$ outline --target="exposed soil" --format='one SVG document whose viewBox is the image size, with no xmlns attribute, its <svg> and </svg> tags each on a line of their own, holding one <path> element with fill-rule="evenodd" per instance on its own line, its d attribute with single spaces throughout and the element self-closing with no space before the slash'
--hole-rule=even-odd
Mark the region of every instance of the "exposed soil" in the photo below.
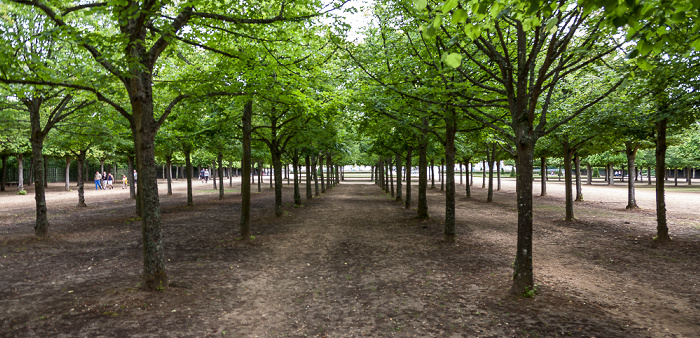
<svg viewBox="0 0 700 338">
<path fill-rule="evenodd" d="M 552 180 L 548 186 L 549 197 L 535 197 L 534 269 L 538 294 L 531 298 L 508 297 L 516 237 L 514 181 L 505 180 L 493 203 L 486 203 L 480 179 L 475 178 L 472 199 L 465 198 L 464 185 L 458 185 L 457 242 L 451 245 L 442 242 L 444 195 L 439 189 L 429 189 L 430 220 L 421 221 L 373 184 L 349 180 L 297 209 L 287 204 L 283 217 L 274 218 L 274 194 L 265 180 L 262 193 L 253 194 L 252 221 L 254 240 L 237 240 L 240 200 L 238 179 L 230 189 L 226 180 L 227 198 L 221 201 L 211 186 L 195 181 L 195 207 L 186 207 L 185 181 L 174 182 L 175 196 L 161 196 L 168 275 L 172 286 L 160 292 L 141 292 L 139 275 L 142 264 L 140 224 L 127 190 L 97 191 L 86 189 L 87 208 L 77 208 L 77 192 L 62 192 L 60 184 L 50 186 L 48 198 L 51 239 L 40 241 L 33 237 L 34 202 L 31 187 L 27 196 L 16 196 L 13 190 L 0 194 L 0 336 L 198 336 L 231 335 L 239 337 L 320 336 L 475 336 L 693 337 L 700 333 L 700 188 L 680 187 L 667 193 L 672 244 L 659 247 L 652 238 L 655 234 L 654 191 L 643 183 L 638 188 L 639 210 L 627 211 L 625 186 L 583 186 L 587 202 L 576 202 L 577 222 L 564 222 L 563 184 Z M 291 185 L 284 185 L 284 203 L 292 202 Z"/>
</svg>

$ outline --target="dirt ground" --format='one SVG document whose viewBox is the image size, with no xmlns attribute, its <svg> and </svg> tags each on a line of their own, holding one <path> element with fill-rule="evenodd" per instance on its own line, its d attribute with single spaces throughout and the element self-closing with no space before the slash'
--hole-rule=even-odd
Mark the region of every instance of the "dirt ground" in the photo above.
<svg viewBox="0 0 700 338">
<path fill-rule="evenodd" d="M 280 337 L 284 336 L 517 337 L 555 336 L 600 337 L 698 337 L 700 330 L 700 188 L 683 186 L 667 192 L 671 245 L 658 247 L 652 239 L 655 233 L 654 191 L 643 182 L 638 189 L 639 211 L 625 211 L 626 191 L 623 184 L 584 186 L 585 202 L 576 202 L 577 222 L 564 222 L 563 183 L 549 181 L 547 197 L 535 197 L 534 270 L 538 293 L 533 299 L 508 297 L 516 239 L 515 182 L 506 178 L 493 203 L 486 203 L 480 177 L 475 179 L 472 199 L 465 198 L 465 185 L 458 185 L 457 244 L 443 243 L 444 194 L 438 188 L 429 190 L 430 221 L 415 220 L 415 210 L 407 210 L 370 182 L 348 181 L 295 209 L 292 205 L 292 186 L 284 185 L 285 215 L 274 218 L 274 194 L 266 180 L 261 193 L 253 193 L 252 220 L 254 240 L 237 240 L 241 183 L 236 179 L 222 202 L 211 186 L 195 181 L 195 207 L 186 207 L 185 181 L 174 182 L 175 195 L 161 197 L 168 274 L 172 286 L 161 292 L 141 292 L 139 275 L 142 264 L 140 221 L 134 214 L 134 203 L 125 190 L 98 191 L 86 189 L 87 208 L 77 208 L 77 191 L 62 192 L 60 183 L 49 188 L 50 239 L 39 241 L 33 238 L 34 201 L 31 186 L 27 196 L 16 196 L 13 189 L 0 195 L 0 336 L 195 336 Z M 412 187 L 416 207 L 417 186 Z"/>
</svg>

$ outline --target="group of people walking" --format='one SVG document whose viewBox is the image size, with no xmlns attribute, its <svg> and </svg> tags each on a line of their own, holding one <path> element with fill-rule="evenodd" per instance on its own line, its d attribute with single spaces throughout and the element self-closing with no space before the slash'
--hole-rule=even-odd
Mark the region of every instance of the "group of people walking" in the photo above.
<svg viewBox="0 0 700 338">
<path fill-rule="evenodd" d="M 94 177 L 95 186 L 96 190 L 101 190 L 114 189 L 113 185 L 114 179 L 113 174 L 105 172 L 101 173 L 97 170 Z M 128 180 L 126 175 L 122 175 L 122 189 L 126 189 L 128 186 Z M 134 169 L 134 185 L 137 181 L 137 173 Z"/>
<path fill-rule="evenodd" d="M 202 182 L 203 183 L 207 183 L 210 175 L 210 173 L 208 169 L 202 169 L 200 172 L 199 178 Z"/>
</svg>

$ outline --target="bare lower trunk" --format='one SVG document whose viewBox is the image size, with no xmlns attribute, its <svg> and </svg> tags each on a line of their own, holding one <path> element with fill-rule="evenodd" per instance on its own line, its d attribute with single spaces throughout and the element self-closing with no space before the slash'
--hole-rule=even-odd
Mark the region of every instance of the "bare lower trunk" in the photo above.
<svg viewBox="0 0 700 338">
<path fill-rule="evenodd" d="M 547 196 L 547 184 L 546 184 L 548 172 L 547 174 L 546 159 L 546 157 L 542 156 L 541 158 L 540 156 L 541 174 L 541 191 L 540 196 Z"/>
<path fill-rule="evenodd" d="M 667 147 L 666 139 L 667 121 L 668 120 L 664 119 L 657 123 L 657 141 L 655 154 L 656 164 L 656 194 L 657 228 L 657 240 L 661 243 L 666 243 L 670 241 L 669 230 L 667 224 L 665 201 L 665 191 L 664 187 L 665 181 L 664 177 L 665 173 L 665 159 Z"/>
<path fill-rule="evenodd" d="M 219 152 L 217 159 L 218 169 L 218 173 L 217 173 L 219 180 L 219 198 L 220 200 L 224 199 L 224 183 L 223 178 L 224 180 L 223 167 L 223 154 Z"/>
<path fill-rule="evenodd" d="M 635 168 L 636 168 L 635 164 L 636 154 L 639 146 L 630 142 L 625 142 L 627 159 L 629 171 L 628 188 L 628 203 L 625 209 L 635 209 L 639 208 L 636 202 L 635 185 L 635 179 L 633 179 L 636 175 Z"/>
<path fill-rule="evenodd" d="M 446 120 L 445 156 L 447 168 L 447 174 L 445 178 L 446 184 L 445 224 L 444 237 L 446 242 L 451 243 L 455 241 L 456 234 L 455 223 L 455 183 L 454 179 L 455 153 L 455 139 L 456 129 L 454 112 L 452 112 Z"/>
<path fill-rule="evenodd" d="M 305 155 L 305 170 L 306 176 L 305 174 L 306 188 L 306 199 L 312 199 L 313 195 L 312 196 L 311 175 L 311 164 L 310 157 L 307 153 L 307 155 Z"/>
<path fill-rule="evenodd" d="M 183 150 L 185 157 L 185 172 L 187 183 L 187 205 L 192 207 L 193 203 L 193 193 L 192 186 L 193 170 L 191 162 L 191 150 L 188 146 Z"/>
<path fill-rule="evenodd" d="M 135 199 L 136 197 L 136 188 L 133 175 L 134 171 L 134 161 L 133 157 L 129 156 L 127 158 L 127 165 L 128 169 L 127 176 L 129 184 L 130 194 L 130 198 Z"/>
<path fill-rule="evenodd" d="M 253 101 L 247 101 L 244 107 L 242 119 L 243 131 L 243 140 L 242 144 L 243 148 L 243 152 L 241 162 L 242 173 L 241 188 L 242 200 L 241 207 L 240 230 L 240 237 L 246 241 L 250 236 L 250 222 L 251 200 L 251 185 L 250 181 L 251 173 L 251 137 L 252 109 Z"/>
<path fill-rule="evenodd" d="M 406 163 L 406 185 L 405 208 L 410 210 L 411 206 L 411 193 L 412 189 L 411 184 L 412 157 L 412 149 L 410 146 L 407 150 Z"/>
<path fill-rule="evenodd" d="M 324 193 L 326 192 L 326 186 L 324 178 L 324 173 L 323 169 L 324 157 L 321 153 L 318 157 L 319 163 L 319 179 L 321 183 L 321 192 Z"/>
<path fill-rule="evenodd" d="M 35 122 L 32 117 L 32 135 L 30 140 L 32 151 L 32 167 L 35 189 L 35 196 L 36 216 L 34 229 L 36 238 L 47 238 L 49 225 L 45 195 L 45 190 L 44 179 L 45 175 L 44 168 L 43 147 L 44 137 L 39 124 L 39 116 Z"/>
<path fill-rule="evenodd" d="M 582 201 L 584 200 L 582 190 L 581 172 L 580 167 L 581 160 L 578 154 L 577 153 L 574 157 L 576 186 L 576 197 L 575 201 Z"/>
<path fill-rule="evenodd" d="M 564 155 L 564 163 L 565 189 L 565 221 L 574 221 L 574 214 L 573 191 L 572 186 L 573 182 L 572 175 L 572 150 L 568 141 L 564 141 L 562 145 L 563 145 Z"/>
<path fill-rule="evenodd" d="M 496 144 L 487 145 L 487 162 L 489 167 L 488 184 L 487 197 L 486 202 L 493 202 L 493 191 L 494 187 L 493 183 L 494 169 L 494 164 L 495 150 Z M 489 149 L 489 145 L 490 147 L 492 149 Z"/>
<path fill-rule="evenodd" d="M 588 163 L 586 163 L 587 177 L 587 185 L 592 185 L 592 179 L 593 175 L 591 166 L 590 162 Z"/>
<path fill-rule="evenodd" d="M 228 171 L 229 181 L 229 187 L 232 187 L 232 182 L 234 174 L 233 171 L 233 161 L 229 161 Z"/>
<path fill-rule="evenodd" d="M 23 175 L 24 167 L 23 154 L 19 154 L 17 155 L 18 169 L 18 191 L 24 191 L 24 173 Z"/>
<path fill-rule="evenodd" d="M 393 198 L 395 198 L 394 181 L 393 175 L 392 164 L 390 160 L 387 163 L 388 165 L 389 182 L 391 194 L 392 199 Z"/>
<path fill-rule="evenodd" d="M 420 219 L 426 219 L 429 217 L 427 199 L 427 167 L 428 163 L 427 159 L 428 133 L 424 131 L 421 138 L 419 153 L 419 189 L 418 204 L 417 217 Z M 424 128 L 429 122 L 424 117 L 423 122 Z"/>
<path fill-rule="evenodd" d="M 396 201 L 401 201 L 402 199 L 402 172 L 401 155 L 397 154 L 395 159 L 396 163 L 396 173 L 397 171 L 396 178 Z"/>
<path fill-rule="evenodd" d="M 466 196 L 467 198 L 471 198 L 472 194 L 471 193 L 471 183 L 473 182 L 472 179 L 470 179 L 469 171 L 467 173 L 467 181 L 468 181 L 466 185 Z M 472 174 L 473 172 L 473 165 L 471 162 L 471 157 L 467 162 L 467 169 L 468 171 L 471 166 Z"/>
<path fill-rule="evenodd" d="M 65 177 L 65 186 L 64 190 L 66 191 L 70 191 L 70 163 L 72 162 L 70 157 L 66 157 Z"/>
<path fill-rule="evenodd" d="M 320 196 L 319 185 L 318 173 L 317 164 L 317 156 L 313 155 L 311 159 L 312 161 L 313 174 L 314 186 L 314 195 L 316 196 Z"/>
<path fill-rule="evenodd" d="M 299 158 L 298 149 L 294 150 L 293 158 L 294 178 L 293 176 L 294 184 L 294 205 L 297 206 L 301 206 L 301 200 L 299 184 Z"/>
<path fill-rule="evenodd" d="M 86 151 L 81 150 L 77 156 L 78 178 L 77 187 L 78 185 L 78 207 L 87 207 L 85 202 L 84 189 L 84 182 L 86 173 L 84 169 L 84 165 L 86 156 Z"/>
<path fill-rule="evenodd" d="M 496 164 L 497 182 L 497 191 L 500 191 L 501 189 L 501 170 L 500 161 L 496 160 Z"/>
<path fill-rule="evenodd" d="M 166 169 L 167 189 L 167 195 L 172 195 L 172 159 L 173 158 L 169 157 L 166 160 L 166 165 L 167 171 Z"/>
<path fill-rule="evenodd" d="M 516 144 L 517 154 L 516 161 L 517 165 L 516 178 L 517 205 L 518 215 L 518 231 L 516 255 L 514 265 L 513 283 L 510 292 L 511 294 L 522 295 L 533 287 L 533 267 L 532 263 L 533 251 L 532 232 L 533 228 L 532 179 L 532 165 L 534 146 L 534 140 L 532 143 L 522 140 Z"/>
</svg>

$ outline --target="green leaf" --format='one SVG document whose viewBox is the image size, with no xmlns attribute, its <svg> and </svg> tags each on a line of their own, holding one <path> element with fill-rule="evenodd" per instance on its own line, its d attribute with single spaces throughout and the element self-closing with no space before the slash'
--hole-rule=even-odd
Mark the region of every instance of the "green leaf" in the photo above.
<svg viewBox="0 0 700 338">
<path fill-rule="evenodd" d="M 465 33 L 469 39 L 474 40 L 479 37 L 481 33 L 481 29 L 479 26 L 475 26 L 471 24 L 467 24 L 465 27 Z"/>
<path fill-rule="evenodd" d="M 436 28 L 440 27 L 442 25 L 443 17 L 442 15 L 437 15 L 434 20 L 432 26 Z"/>
<path fill-rule="evenodd" d="M 639 54 L 639 50 L 637 49 L 635 49 L 631 51 L 627 56 L 628 59 L 632 59 L 636 58 Z"/>
<path fill-rule="evenodd" d="M 427 0 L 415 0 L 415 6 L 418 11 L 422 11 L 426 9 L 427 5 Z"/>
<path fill-rule="evenodd" d="M 442 7 L 442 12 L 446 14 L 453 9 L 458 6 L 458 0 L 446 0 Z"/>
<path fill-rule="evenodd" d="M 447 55 L 443 61 L 446 64 L 450 67 L 454 68 L 458 68 L 461 64 L 462 57 L 461 54 L 457 53 L 449 53 L 451 54 Z"/>
<path fill-rule="evenodd" d="M 654 66 L 647 61 L 648 60 L 641 58 L 637 58 L 636 61 L 637 65 L 642 69 L 646 71 L 648 71 L 654 68 Z"/>
<path fill-rule="evenodd" d="M 423 29 L 423 35 L 428 38 L 431 38 L 435 36 L 436 34 L 436 30 L 434 26 L 432 25 L 428 25 L 427 28 Z"/>
<path fill-rule="evenodd" d="M 460 9 L 456 9 L 458 10 L 455 10 L 452 16 L 452 23 L 455 24 L 465 23 L 468 18 L 468 14 L 466 10 Z"/>
<path fill-rule="evenodd" d="M 637 48 L 642 55 L 645 55 L 652 51 L 653 47 L 653 44 L 650 43 L 645 40 L 638 41 Z"/>
<path fill-rule="evenodd" d="M 700 51 L 700 39 L 697 39 L 691 43 L 692 48 L 697 51 Z"/>
</svg>

